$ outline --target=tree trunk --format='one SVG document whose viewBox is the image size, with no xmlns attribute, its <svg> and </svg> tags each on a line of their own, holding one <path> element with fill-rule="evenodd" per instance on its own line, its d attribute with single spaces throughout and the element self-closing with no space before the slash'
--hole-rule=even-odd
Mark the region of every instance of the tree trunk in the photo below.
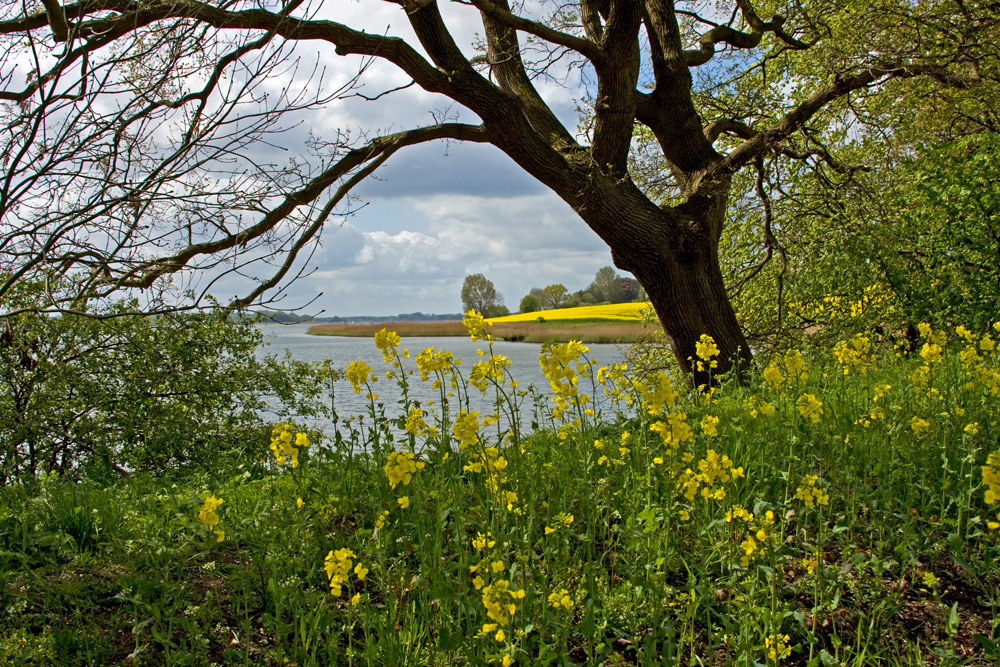
<svg viewBox="0 0 1000 667">
<path fill-rule="evenodd" d="M 613 259 L 618 267 L 631 272 L 645 289 L 667 335 L 681 369 L 692 376 L 695 386 L 714 383 L 717 377 L 734 369 L 741 375 L 753 356 L 728 296 L 719 263 L 718 247 L 728 199 L 729 185 L 727 181 L 709 185 L 677 207 L 658 207 L 630 184 L 620 182 L 578 208 L 581 216 L 611 247 Z M 702 335 L 709 335 L 719 349 L 716 368 L 698 366 L 696 345 Z"/>
<path fill-rule="evenodd" d="M 695 385 L 710 384 L 720 375 L 736 368 L 737 373 L 741 373 L 751 359 L 751 352 L 726 292 L 715 248 L 703 248 L 696 252 L 679 253 L 664 257 L 660 261 L 650 260 L 632 264 L 631 270 L 645 289 L 667 335 L 670 339 L 673 351 L 683 372 L 691 374 Z M 696 345 L 702 335 L 709 335 L 719 349 L 717 368 L 698 367 Z"/>
</svg>

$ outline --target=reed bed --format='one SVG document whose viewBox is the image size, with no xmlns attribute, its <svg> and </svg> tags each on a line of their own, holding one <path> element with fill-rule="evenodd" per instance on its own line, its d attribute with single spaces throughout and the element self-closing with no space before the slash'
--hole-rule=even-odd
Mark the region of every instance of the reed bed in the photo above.
<svg viewBox="0 0 1000 667">
<path fill-rule="evenodd" d="M 493 324 L 488 331 L 495 340 L 518 342 L 541 343 L 548 341 L 563 342 L 577 340 L 587 343 L 632 343 L 649 337 L 649 331 L 638 322 L 625 322 L 562 320 L 540 322 L 536 321 L 511 322 L 501 321 Z M 314 335 L 360 337 L 371 337 L 380 329 L 389 327 L 404 337 L 453 337 L 467 335 L 461 321 L 443 321 L 439 322 L 395 322 L 387 324 L 357 324 L 335 323 L 314 325 L 308 329 L 308 333 Z"/>
</svg>

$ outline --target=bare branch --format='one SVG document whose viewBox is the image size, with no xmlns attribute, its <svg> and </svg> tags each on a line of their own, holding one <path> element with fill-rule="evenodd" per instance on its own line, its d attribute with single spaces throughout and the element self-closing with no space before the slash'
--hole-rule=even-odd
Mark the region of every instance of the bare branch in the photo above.
<svg viewBox="0 0 1000 667">
<path fill-rule="evenodd" d="M 734 119 L 722 119 L 714 120 L 705 130 L 705 135 L 709 142 L 713 144 L 723 133 L 730 133 L 745 139 L 749 139 L 757 134 L 749 126 L 742 122 Z"/>
<path fill-rule="evenodd" d="M 41 0 L 47 15 L 54 39 L 58 42 L 64 42 L 69 40 L 70 34 L 70 27 L 63 9 L 58 0 Z"/>
<path fill-rule="evenodd" d="M 777 14 L 769 21 L 762 21 L 748 0 L 737 0 L 737 5 L 750 28 L 749 32 L 740 31 L 726 25 L 718 25 L 701 35 L 698 49 L 685 51 L 685 61 L 690 66 L 705 65 L 715 54 L 717 45 L 723 43 L 738 49 L 751 49 L 757 47 L 765 34 L 772 33 L 790 47 L 796 49 L 807 49 L 812 45 L 796 39 L 783 30 L 785 18 Z"/>
<path fill-rule="evenodd" d="M 590 39 L 578 37 L 552 28 L 544 24 L 516 15 L 493 0 L 468 0 L 468 4 L 473 5 L 485 15 L 516 30 L 533 35 L 548 42 L 566 47 L 579 53 L 595 64 L 604 63 L 607 59 L 607 55 L 599 45 Z"/>
</svg>

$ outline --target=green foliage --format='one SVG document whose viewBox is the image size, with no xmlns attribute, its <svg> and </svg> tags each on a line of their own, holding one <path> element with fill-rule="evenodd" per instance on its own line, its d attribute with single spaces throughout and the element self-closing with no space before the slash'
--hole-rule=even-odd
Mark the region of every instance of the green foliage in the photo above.
<svg viewBox="0 0 1000 667">
<path fill-rule="evenodd" d="M 519 312 L 524 313 L 536 312 L 540 307 L 539 299 L 534 294 L 527 294 L 521 300 L 519 306 Z"/>
<path fill-rule="evenodd" d="M 493 317 L 500 316 L 501 309 L 504 305 L 504 299 L 497 291 L 493 283 L 482 274 L 475 274 L 465 277 L 461 291 L 463 313 L 473 310 L 480 313 L 485 317 Z"/>
<path fill-rule="evenodd" d="M 271 407 L 282 412 L 293 409 L 305 416 L 323 408 L 319 370 L 300 363 L 258 360 L 255 354 L 262 336 L 251 320 L 216 313 L 146 317 L 129 314 L 130 304 L 116 303 L 79 314 L 46 315 L 30 312 L 5 317 L 0 323 L 0 478 L 4 483 L 41 472 L 86 473 L 105 479 L 115 471 L 144 470 L 156 471 L 217 461 L 220 453 L 257 449 L 262 437 L 259 411 Z M 3 305 L 10 312 L 31 304 L 32 294 L 25 290 Z"/>
<path fill-rule="evenodd" d="M 561 284 L 552 284 L 545 287 L 543 291 L 544 295 L 544 299 L 542 305 L 544 309 L 553 309 L 565 307 L 568 301 L 569 293 L 567 288 Z"/>
<path fill-rule="evenodd" d="M 612 266 L 605 266 L 598 270 L 593 281 L 587 290 L 594 298 L 599 303 L 603 302 L 610 303 L 618 303 L 622 302 L 622 279 Z"/>
<path fill-rule="evenodd" d="M 48 475 L 0 489 L 1 656 L 28 656 L 38 665 L 165 665 L 490 664 L 662 664 L 695 663 L 706 655 L 719 664 L 806 665 L 965 664 L 971 654 L 993 661 L 1000 634 L 1000 516 L 1000 459 L 992 414 L 1000 388 L 997 332 L 939 331 L 924 326 L 918 354 L 900 355 L 855 337 L 814 358 L 787 353 L 743 385 L 723 383 L 710 394 L 684 390 L 684 379 L 592 367 L 579 344 L 546 345 L 540 360 L 554 391 L 553 401 L 536 395 L 530 432 L 518 417 L 530 396 L 516 386 L 489 340 L 467 377 L 440 351 L 409 360 L 399 339 L 385 334 L 376 339 L 386 361 L 380 370 L 353 368 L 350 381 L 365 392 L 374 373 L 404 387 L 402 405 L 384 405 L 372 394 L 366 418 L 341 422 L 331 447 L 316 447 L 279 425 L 272 433 L 275 458 L 266 466 L 219 461 L 181 479 L 137 474 L 113 484 L 73 483 Z M 417 407 L 404 389 L 425 373 L 452 403 Z M 469 391 L 491 396 L 500 421 L 467 410 Z M 699 350 L 708 364 L 716 353 L 707 344 Z M 216 518 L 203 514 L 210 497 Z"/>
<path fill-rule="evenodd" d="M 724 234 L 725 260 L 735 285 L 734 302 L 747 329 L 760 340 L 779 341 L 797 333 L 809 333 L 818 343 L 856 331 L 882 331 L 895 336 L 922 321 L 948 327 L 963 323 L 984 327 L 996 320 L 1000 298 L 1000 217 L 998 210 L 1000 171 L 998 133 L 979 133 L 922 148 L 905 158 L 849 178 L 824 170 L 825 185 L 818 184 L 811 170 L 800 165 L 785 164 L 785 197 L 773 201 L 771 225 L 776 235 L 770 248 L 759 243 L 765 212 L 761 206 L 748 203 Z M 880 142 L 872 140 L 838 156 L 844 162 L 859 162 L 874 154 Z"/>
<path fill-rule="evenodd" d="M 1000 315 L 1000 134 L 979 133 L 923 151 L 901 171 L 899 185 L 887 194 L 887 209 L 900 212 L 887 224 L 873 225 L 869 250 L 882 266 L 888 281 L 895 289 L 902 307 L 913 321 L 927 321 L 943 325 L 966 324 L 981 328 L 990 324 Z"/>
</svg>

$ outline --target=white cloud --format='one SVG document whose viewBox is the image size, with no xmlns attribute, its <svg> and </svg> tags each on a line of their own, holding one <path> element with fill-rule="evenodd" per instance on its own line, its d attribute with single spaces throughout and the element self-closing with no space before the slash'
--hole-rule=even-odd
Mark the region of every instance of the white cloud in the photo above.
<svg viewBox="0 0 1000 667">
<path fill-rule="evenodd" d="M 563 282 L 571 291 L 587 287 L 599 267 L 611 264 L 609 250 L 562 201 L 549 193 L 504 198 L 464 195 L 435 195 L 397 199 L 387 208 L 376 203 L 351 220 L 344 228 L 328 230 L 325 240 L 326 246 L 316 258 L 320 269 L 292 288 L 303 301 L 319 292 L 325 293 L 317 303 L 331 315 L 388 315 L 403 312 L 460 312 L 460 288 L 466 274 L 482 273 L 492 280 L 513 310 L 531 287 Z M 401 211 L 408 211 L 407 228 L 391 232 L 380 229 L 365 230 L 371 225 L 381 226 L 385 218 Z M 330 251 L 346 246 L 357 250 L 352 254 Z"/>
</svg>

